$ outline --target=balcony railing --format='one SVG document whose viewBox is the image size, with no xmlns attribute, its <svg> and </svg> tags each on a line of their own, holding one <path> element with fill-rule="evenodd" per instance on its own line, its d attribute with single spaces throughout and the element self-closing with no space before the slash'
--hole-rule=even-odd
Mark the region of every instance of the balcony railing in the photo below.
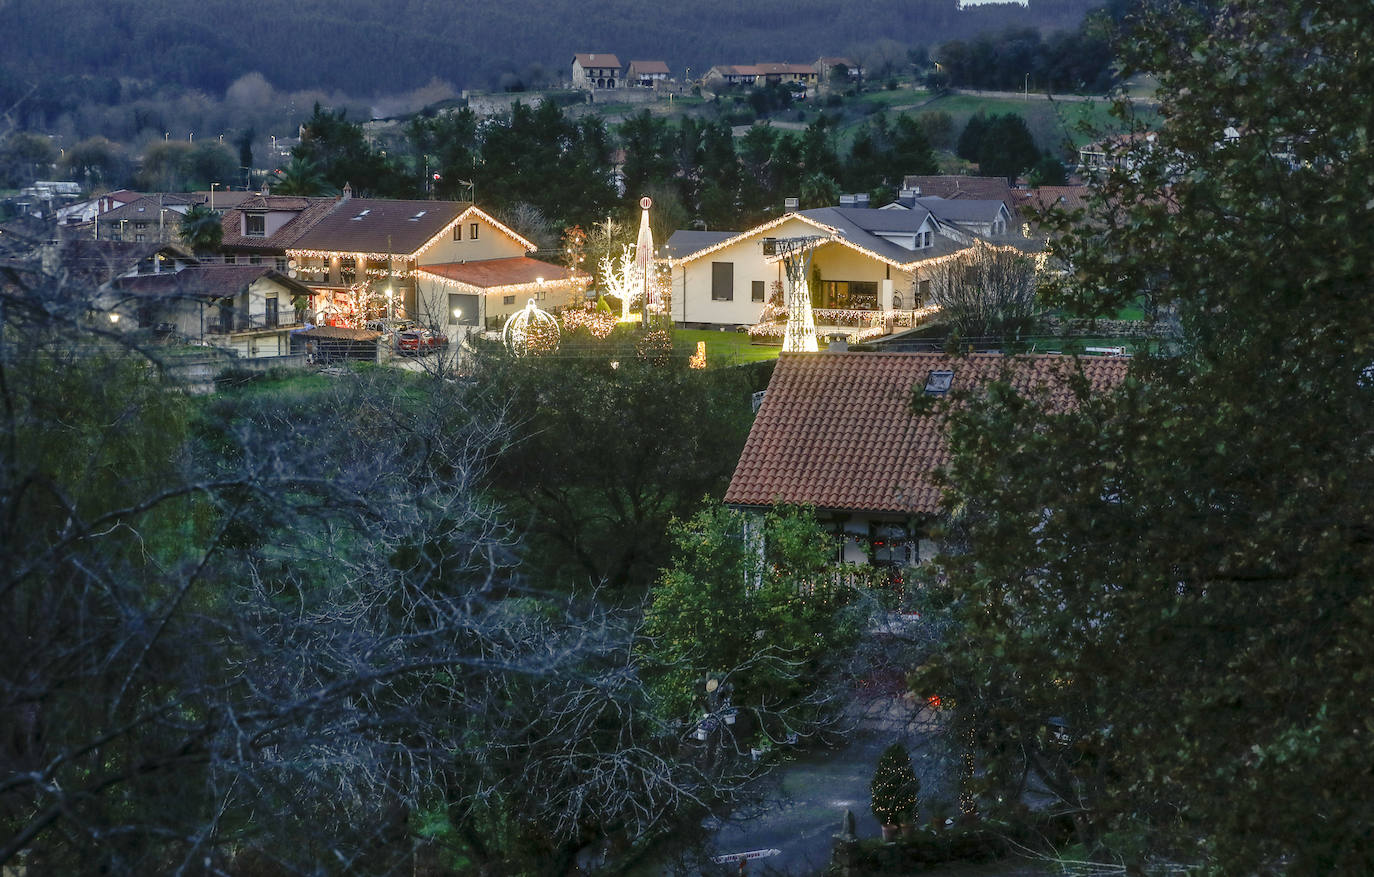
<svg viewBox="0 0 1374 877">
<path fill-rule="evenodd" d="M 241 332 L 261 331 L 284 327 L 302 325 L 294 311 L 274 314 L 252 314 L 239 310 L 230 311 L 220 310 L 207 318 L 205 325 L 207 334 L 227 334 Z"/>
</svg>

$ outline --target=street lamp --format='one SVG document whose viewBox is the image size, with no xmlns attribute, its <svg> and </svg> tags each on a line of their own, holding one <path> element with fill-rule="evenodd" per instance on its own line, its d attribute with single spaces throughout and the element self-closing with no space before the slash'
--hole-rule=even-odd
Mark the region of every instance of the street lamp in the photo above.
<svg viewBox="0 0 1374 877">
<path fill-rule="evenodd" d="M 1028 71 L 1025 75 L 1025 79 L 1023 97 L 1023 101 L 1028 101 L 1028 91 L 1029 75 Z"/>
</svg>

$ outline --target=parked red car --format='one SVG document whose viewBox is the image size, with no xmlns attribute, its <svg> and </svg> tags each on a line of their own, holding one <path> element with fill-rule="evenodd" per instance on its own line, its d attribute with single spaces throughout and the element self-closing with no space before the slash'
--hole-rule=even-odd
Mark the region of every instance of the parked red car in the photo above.
<svg viewBox="0 0 1374 877">
<path fill-rule="evenodd" d="M 399 332 L 396 344 L 398 352 L 418 354 L 433 352 L 448 347 L 449 341 L 446 335 L 422 328 L 416 328 Z"/>
</svg>

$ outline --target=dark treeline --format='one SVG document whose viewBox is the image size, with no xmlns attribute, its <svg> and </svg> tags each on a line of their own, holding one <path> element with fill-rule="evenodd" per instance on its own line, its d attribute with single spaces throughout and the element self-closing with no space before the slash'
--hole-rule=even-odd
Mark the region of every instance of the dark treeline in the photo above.
<svg viewBox="0 0 1374 877">
<path fill-rule="evenodd" d="M 132 99 L 130 92 L 154 83 L 219 95 L 241 76 L 257 70 L 277 87 L 292 91 L 323 88 L 366 97 L 414 90 L 437 78 L 458 87 L 497 87 L 513 78 L 526 82 L 565 77 L 573 51 L 614 51 L 625 63 L 634 58 L 664 59 L 680 77 L 688 65 L 700 74 L 713 64 L 781 60 L 808 63 L 825 54 L 863 54 L 864 47 L 882 39 L 923 46 L 1011 26 L 1072 31 L 1095 4 L 1094 0 L 1039 0 L 1028 8 L 1006 4 L 959 11 L 954 0 L 870 0 L 846 7 L 837 21 L 837 7 L 822 0 L 774 0 L 742 6 L 721 0 L 698 4 L 646 8 L 629 2 L 468 4 L 458 8 L 433 0 L 376 3 L 365 0 L 301 0 L 287 4 L 244 4 L 227 0 L 106 0 L 13 0 L 0 6 L 0 108 L 11 110 L 21 127 L 47 128 L 75 102 L 106 106 Z"/>
<path fill-rule="evenodd" d="M 280 190 L 301 194 L 329 194 L 350 183 L 357 194 L 384 197 L 475 198 L 486 207 L 513 218 L 531 233 L 593 223 L 620 210 L 631 211 L 641 194 L 653 195 L 659 235 L 695 224 L 709 228 L 737 227 L 780 212 L 785 197 L 800 197 L 803 207 L 832 205 L 841 191 L 869 192 L 879 204 L 893 198 L 904 174 L 935 172 L 936 164 L 923 123 L 905 114 L 890 122 L 884 114 L 875 115 L 857 131 L 847 152 L 841 152 L 834 122 L 823 114 L 799 133 L 758 125 L 737 140 L 726 122 L 684 117 L 674 123 L 642 111 L 611 131 L 598 115 L 573 120 L 550 101 L 535 108 L 518 102 L 504 118 L 481 121 L 468 109 L 413 119 L 396 138 L 373 145 L 345 114 L 316 107 L 290 163 L 282 169 Z M 625 151 L 619 188 L 612 174 L 617 145 Z"/>
</svg>

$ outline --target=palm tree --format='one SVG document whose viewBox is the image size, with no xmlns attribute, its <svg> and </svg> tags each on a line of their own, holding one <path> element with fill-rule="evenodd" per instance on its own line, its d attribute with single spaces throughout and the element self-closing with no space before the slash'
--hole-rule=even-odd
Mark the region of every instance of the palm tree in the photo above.
<svg viewBox="0 0 1374 877">
<path fill-rule="evenodd" d="M 220 212 L 211 210 L 206 204 L 196 204 L 183 215 L 180 226 L 179 237 L 183 243 L 197 253 L 212 252 L 218 250 L 222 242 L 223 230 Z"/>
<path fill-rule="evenodd" d="M 278 194 L 308 196 L 316 196 L 326 194 L 327 183 L 317 166 L 307 158 L 293 157 L 286 165 L 277 171 L 277 178 L 272 188 L 274 193 Z"/>
</svg>

